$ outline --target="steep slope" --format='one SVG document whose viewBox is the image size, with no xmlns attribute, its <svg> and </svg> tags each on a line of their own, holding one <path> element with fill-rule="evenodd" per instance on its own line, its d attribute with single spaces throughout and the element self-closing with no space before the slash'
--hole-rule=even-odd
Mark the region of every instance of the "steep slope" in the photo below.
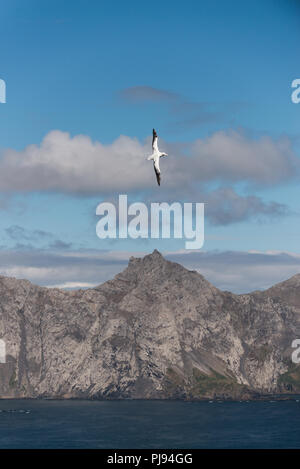
<svg viewBox="0 0 300 469">
<path fill-rule="evenodd" d="M 166 260 L 159 252 L 155 251 L 142 259 L 131 258 L 128 267 L 113 279 L 94 289 L 67 292 L 35 286 L 24 280 L 0 277 L 0 336 L 7 344 L 7 362 L 0 365 L 0 397 L 77 397 L 100 398 L 209 398 L 218 396 L 225 398 L 249 398 L 272 392 L 292 392 L 298 390 L 298 381 L 290 376 L 297 376 L 298 369 L 291 365 L 291 344 L 300 330 L 298 306 L 300 295 L 298 282 L 287 281 L 288 288 L 277 286 L 264 292 L 257 292 L 247 295 L 236 295 L 218 290 L 198 273 Z"/>
</svg>

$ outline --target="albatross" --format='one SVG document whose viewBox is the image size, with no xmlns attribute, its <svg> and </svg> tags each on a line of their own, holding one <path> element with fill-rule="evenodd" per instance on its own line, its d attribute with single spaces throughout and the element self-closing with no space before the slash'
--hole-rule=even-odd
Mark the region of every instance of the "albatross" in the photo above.
<svg viewBox="0 0 300 469">
<path fill-rule="evenodd" d="M 159 163 L 160 157 L 164 157 L 169 155 L 168 154 L 164 152 L 160 152 L 158 148 L 158 137 L 156 132 L 153 128 L 153 132 L 152 147 L 153 153 L 147 159 L 149 160 L 153 160 L 154 171 L 155 171 L 157 182 L 160 187 L 161 176 L 161 172 L 160 170 Z"/>
</svg>

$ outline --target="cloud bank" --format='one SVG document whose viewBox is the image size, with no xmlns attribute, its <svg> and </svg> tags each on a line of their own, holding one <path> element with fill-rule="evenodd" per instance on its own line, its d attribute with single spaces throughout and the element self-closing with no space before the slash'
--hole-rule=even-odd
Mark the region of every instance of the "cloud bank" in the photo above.
<svg viewBox="0 0 300 469">
<path fill-rule="evenodd" d="M 159 193 L 165 200 L 181 200 L 191 198 L 208 203 L 207 216 L 213 224 L 227 224 L 252 218 L 282 216 L 288 213 L 287 207 L 277 202 L 266 202 L 257 196 L 239 194 L 232 186 L 237 183 L 243 183 L 249 186 L 264 188 L 277 184 L 285 183 L 299 176 L 299 160 L 292 150 L 290 141 L 286 138 L 274 140 L 269 137 L 263 137 L 257 140 L 250 139 L 241 133 L 235 131 L 217 132 L 206 138 L 183 144 L 168 144 L 162 141 L 160 146 L 171 155 L 161 163 L 163 183 Z M 151 153 L 151 136 L 142 143 L 136 139 L 122 135 L 110 144 L 106 145 L 82 135 L 72 137 L 66 132 L 56 130 L 47 134 L 40 145 L 33 144 L 20 151 L 10 149 L 5 151 L 0 160 L 0 192 L 8 194 L 13 193 L 48 192 L 87 196 L 100 195 L 109 197 L 117 193 L 126 193 L 133 197 L 141 191 L 150 198 L 158 194 L 152 164 L 146 161 L 146 157 Z M 219 188 L 212 190 L 206 189 L 210 183 L 219 183 Z"/>
<path fill-rule="evenodd" d="M 66 288 L 81 288 L 92 287 L 112 278 L 126 267 L 130 256 L 142 257 L 145 253 L 87 250 L 70 251 L 66 252 L 46 250 L 10 250 L 0 249 L 0 274 L 2 275 L 28 279 L 34 283 L 44 286 Z M 258 289 L 265 289 L 300 272 L 300 255 L 295 253 L 275 252 L 203 251 L 192 252 L 183 251 L 179 252 L 166 253 L 166 258 L 179 263 L 191 270 L 197 270 L 216 286 L 221 289 L 239 293 L 249 292 Z"/>
<path fill-rule="evenodd" d="M 0 191 L 54 191 L 66 193 L 84 193 L 89 194 L 110 192 L 116 190 L 136 191 L 142 188 L 153 188 L 152 166 L 144 160 L 151 153 L 150 136 L 143 144 L 133 138 L 121 136 L 108 146 L 98 142 L 93 142 L 88 136 L 80 135 L 72 137 L 66 132 L 56 130 L 47 134 L 40 145 L 30 145 L 22 151 L 6 150 L 0 160 Z M 284 182 L 299 174 L 299 160 L 293 152 L 290 141 L 286 138 L 274 140 L 267 136 L 253 141 L 237 131 L 219 131 L 206 138 L 182 145 L 161 143 L 162 147 L 168 149 L 170 156 L 167 163 L 161 165 L 168 169 L 164 174 L 164 185 L 169 188 L 179 185 L 212 181 L 233 182 L 251 182 L 255 184 L 268 185 Z"/>
</svg>

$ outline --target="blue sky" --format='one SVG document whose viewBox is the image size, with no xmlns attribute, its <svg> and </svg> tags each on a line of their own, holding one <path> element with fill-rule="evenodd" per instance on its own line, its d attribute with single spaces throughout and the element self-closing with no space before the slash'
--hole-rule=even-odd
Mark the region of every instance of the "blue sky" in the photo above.
<svg viewBox="0 0 300 469">
<path fill-rule="evenodd" d="M 51 1 L 1 1 L 0 34 L 0 76 L 7 84 L 7 104 L 0 104 L 0 245 L 6 264 L 1 273 L 23 276 L 43 285 L 54 282 L 33 269 L 28 256 L 25 270 L 19 268 L 23 254 L 39 249 L 59 254 L 62 262 L 70 253 L 107 250 L 135 252 L 148 252 L 155 248 L 165 251 L 183 250 L 183 243 L 159 241 L 101 242 L 95 235 L 96 222 L 95 209 L 100 201 L 116 199 L 118 193 L 128 193 L 131 200 L 190 200 L 207 203 L 204 251 L 211 252 L 288 251 L 294 255 L 299 254 L 300 218 L 299 201 L 300 106 L 291 102 L 291 82 L 300 76 L 297 48 L 300 38 L 300 5 L 294 0 L 228 1 L 145 2 Z M 160 193 L 156 187 L 151 164 L 146 161 L 152 127 L 158 129 L 162 147 L 167 148 L 171 158 L 162 162 L 163 182 Z M 132 172 L 136 177 L 128 178 L 122 162 L 129 161 L 132 152 Z M 68 271 L 60 279 L 61 284 L 68 281 Z M 98 277 L 93 279 L 88 275 L 88 283 L 97 283 Z M 138 157 L 144 161 L 140 174 Z M 14 251 L 9 265 L 7 253 Z M 277 280 L 267 277 L 264 284 Z M 142 182 L 139 187 L 136 182 L 139 177 Z"/>
</svg>

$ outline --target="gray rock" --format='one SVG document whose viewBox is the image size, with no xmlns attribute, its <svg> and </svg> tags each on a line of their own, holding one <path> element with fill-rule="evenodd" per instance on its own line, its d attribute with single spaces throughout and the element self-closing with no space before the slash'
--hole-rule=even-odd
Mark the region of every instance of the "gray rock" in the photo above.
<svg viewBox="0 0 300 469">
<path fill-rule="evenodd" d="M 116 398 L 173 398 L 194 399 L 211 398 L 248 399 L 276 393 L 300 392 L 300 370 L 291 361 L 291 342 L 300 336 L 300 274 L 263 292 L 240 295 L 220 291 L 198 273 L 166 260 L 157 250 L 141 259 L 131 258 L 128 267 L 113 279 L 93 289 L 70 291 L 38 287 L 25 280 L 0 277 L 0 336 L 6 343 L 7 354 L 6 363 L 0 363 L 0 397 L 30 397 L 111 399 Z"/>
</svg>

